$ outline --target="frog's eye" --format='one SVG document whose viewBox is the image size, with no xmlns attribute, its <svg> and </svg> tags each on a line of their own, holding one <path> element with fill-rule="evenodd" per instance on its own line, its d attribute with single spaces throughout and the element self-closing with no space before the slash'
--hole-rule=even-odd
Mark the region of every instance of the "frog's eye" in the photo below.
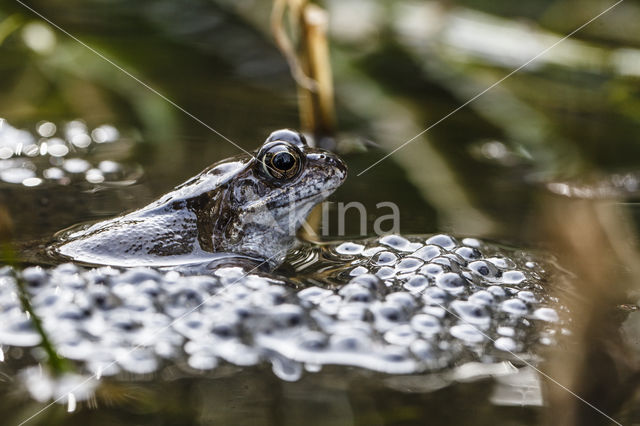
<svg viewBox="0 0 640 426">
<path fill-rule="evenodd" d="M 258 155 L 258 160 L 260 161 L 262 168 L 266 175 L 276 179 L 284 180 L 293 178 L 301 171 L 301 154 L 295 147 L 285 142 L 273 142 L 264 146 Z"/>
</svg>

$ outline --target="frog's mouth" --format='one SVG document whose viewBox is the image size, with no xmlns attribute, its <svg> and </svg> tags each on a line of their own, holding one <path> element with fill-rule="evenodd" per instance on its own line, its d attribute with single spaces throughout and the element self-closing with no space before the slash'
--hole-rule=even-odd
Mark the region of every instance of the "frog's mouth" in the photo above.
<svg viewBox="0 0 640 426">
<path fill-rule="evenodd" d="M 292 210 L 298 210 L 309 205 L 312 207 L 328 197 L 334 190 L 329 191 L 323 191 L 319 193 L 312 193 L 308 195 L 297 197 L 293 200 L 283 199 L 280 198 L 271 200 L 268 197 L 264 199 L 258 200 L 242 208 L 246 212 L 257 212 L 263 209 L 268 211 L 273 214 L 283 209 L 282 217 Z"/>
</svg>

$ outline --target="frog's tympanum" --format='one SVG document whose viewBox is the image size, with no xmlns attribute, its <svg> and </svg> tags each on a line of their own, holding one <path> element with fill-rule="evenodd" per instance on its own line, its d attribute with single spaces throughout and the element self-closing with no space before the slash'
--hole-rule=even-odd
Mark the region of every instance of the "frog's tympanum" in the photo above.
<svg viewBox="0 0 640 426">
<path fill-rule="evenodd" d="M 295 240 L 295 233 L 313 207 L 334 191 L 346 178 L 346 167 L 340 158 L 329 152 L 309 147 L 301 134 L 288 130 L 279 130 L 271 134 L 255 156 L 246 154 L 218 162 L 145 207 L 119 217 L 63 232 L 53 249 L 63 256 L 82 263 L 121 266 L 172 266 L 204 262 L 233 254 L 258 259 L 273 267 L 280 263 Z"/>
</svg>

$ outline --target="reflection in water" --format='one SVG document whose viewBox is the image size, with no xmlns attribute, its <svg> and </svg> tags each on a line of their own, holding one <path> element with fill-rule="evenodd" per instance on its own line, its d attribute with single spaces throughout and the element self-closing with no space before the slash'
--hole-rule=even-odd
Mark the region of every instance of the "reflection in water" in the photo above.
<svg viewBox="0 0 640 426">
<path fill-rule="evenodd" d="M 615 173 L 599 178 L 589 180 L 585 179 L 570 181 L 550 182 L 546 184 L 547 189 L 553 193 L 567 197 L 580 199 L 609 200 L 625 199 L 633 197 L 637 197 L 640 193 L 640 172 L 629 172 L 627 173 Z"/>
<path fill-rule="evenodd" d="M 496 383 L 491 396 L 491 402 L 497 405 L 514 406 L 542 406 L 543 402 L 540 379 L 534 369 L 528 367 L 524 367 L 517 372 L 517 374 L 501 376 L 497 377 Z"/>
</svg>

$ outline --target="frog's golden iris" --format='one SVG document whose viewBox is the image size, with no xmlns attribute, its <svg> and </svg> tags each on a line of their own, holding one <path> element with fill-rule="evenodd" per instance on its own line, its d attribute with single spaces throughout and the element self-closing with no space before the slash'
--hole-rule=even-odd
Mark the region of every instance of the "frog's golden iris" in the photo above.
<svg viewBox="0 0 640 426">
<path fill-rule="evenodd" d="M 258 155 L 258 159 L 262 164 L 262 168 L 267 176 L 280 180 L 286 180 L 294 178 L 299 174 L 302 165 L 301 154 L 298 148 L 292 144 L 282 141 L 274 141 L 263 146 Z"/>
</svg>

